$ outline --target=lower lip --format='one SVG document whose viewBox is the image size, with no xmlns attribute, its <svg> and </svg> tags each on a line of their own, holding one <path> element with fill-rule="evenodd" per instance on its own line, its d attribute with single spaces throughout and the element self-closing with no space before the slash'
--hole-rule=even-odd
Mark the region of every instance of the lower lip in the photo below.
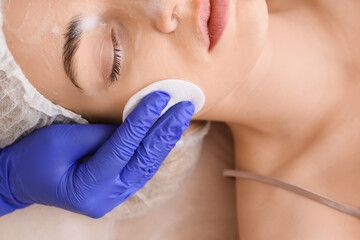
<svg viewBox="0 0 360 240">
<path fill-rule="evenodd" d="M 203 39 L 205 43 L 208 47 L 210 52 L 217 44 L 221 38 L 223 34 L 227 24 L 229 20 L 230 12 L 230 0 L 200 0 L 200 6 L 198 16 L 198 21 Z"/>
</svg>

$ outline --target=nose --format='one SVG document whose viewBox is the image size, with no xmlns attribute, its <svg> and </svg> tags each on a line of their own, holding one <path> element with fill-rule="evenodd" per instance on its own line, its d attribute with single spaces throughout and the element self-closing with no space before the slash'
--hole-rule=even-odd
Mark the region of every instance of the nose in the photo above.
<svg viewBox="0 0 360 240">
<path fill-rule="evenodd" d="M 153 23 L 157 30 L 163 33 L 170 33 L 174 32 L 178 28 L 179 22 L 179 15 L 178 17 L 176 10 L 177 12 L 178 2 L 181 0 L 150 0 L 152 1 L 147 0 L 149 1 L 150 8 L 153 8 Z"/>
</svg>

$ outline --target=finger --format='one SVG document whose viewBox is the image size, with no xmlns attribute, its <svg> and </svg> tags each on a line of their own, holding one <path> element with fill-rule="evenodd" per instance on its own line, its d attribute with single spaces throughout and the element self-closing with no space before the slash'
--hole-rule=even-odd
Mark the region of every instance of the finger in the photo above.
<svg viewBox="0 0 360 240">
<path fill-rule="evenodd" d="M 161 92 L 154 92 L 145 97 L 141 102 L 128 117 L 125 121 L 95 154 L 86 164 L 87 169 L 99 180 L 110 177 L 117 176 L 121 170 L 128 162 L 131 158 L 148 131 L 159 117 L 162 111 L 167 105 L 171 97 L 167 93 Z"/>
<path fill-rule="evenodd" d="M 68 125 L 63 124 L 57 125 L 50 126 L 52 131 L 52 135 L 54 136 L 54 140 L 52 140 L 55 149 L 61 152 L 60 154 L 65 157 L 63 158 L 72 161 L 76 161 L 83 157 L 91 155 L 95 153 L 112 135 L 116 130 L 118 126 L 112 125 L 95 124 L 91 125 L 80 125 L 76 124 Z"/>
<path fill-rule="evenodd" d="M 184 131 L 188 128 L 191 118 L 194 113 L 194 107 L 192 103 L 188 102 L 182 102 L 173 107 L 163 116 L 160 119 L 149 132 L 138 148 L 130 161 L 120 173 L 120 178 L 127 186 L 139 186 L 140 188 L 157 172 L 163 161 L 174 147 L 181 137 Z"/>
</svg>

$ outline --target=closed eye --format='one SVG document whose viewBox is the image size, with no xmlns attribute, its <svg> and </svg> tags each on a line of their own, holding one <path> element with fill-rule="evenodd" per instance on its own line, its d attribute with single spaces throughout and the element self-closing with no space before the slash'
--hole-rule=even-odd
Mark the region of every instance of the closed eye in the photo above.
<svg viewBox="0 0 360 240">
<path fill-rule="evenodd" d="M 111 32 L 111 36 L 114 50 L 113 51 L 113 64 L 112 71 L 110 75 L 110 85 L 116 83 L 114 82 L 118 81 L 118 78 L 121 73 L 122 61 L 123 58 L 121 57 L 123 56 L 120 44 L 114 31 L 113 29 Z"/>
</svg>

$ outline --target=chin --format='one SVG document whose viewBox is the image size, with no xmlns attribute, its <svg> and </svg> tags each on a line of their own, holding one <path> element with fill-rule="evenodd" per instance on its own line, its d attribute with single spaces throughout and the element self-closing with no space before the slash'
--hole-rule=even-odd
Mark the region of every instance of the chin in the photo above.
<svg viewBox="0 0 360 240">
<path fill-rule="evenodd" d="M 268 18 L 269 18 L 267 6 L 265 0 L 240 1 L 235 0 L 231 2 L 233 8 L 228 25 L 223 37 L 216 48 L 213 51 L 213 62 L 210 67 L 211 75 L 209 81 L 213 87 L 206 89 L 206 96 L 212 96 L 214 104 L 220 102 L 240 86 L 242 82 L 251 72 L 257 63 L 268 40 Z"/>
</svg>

